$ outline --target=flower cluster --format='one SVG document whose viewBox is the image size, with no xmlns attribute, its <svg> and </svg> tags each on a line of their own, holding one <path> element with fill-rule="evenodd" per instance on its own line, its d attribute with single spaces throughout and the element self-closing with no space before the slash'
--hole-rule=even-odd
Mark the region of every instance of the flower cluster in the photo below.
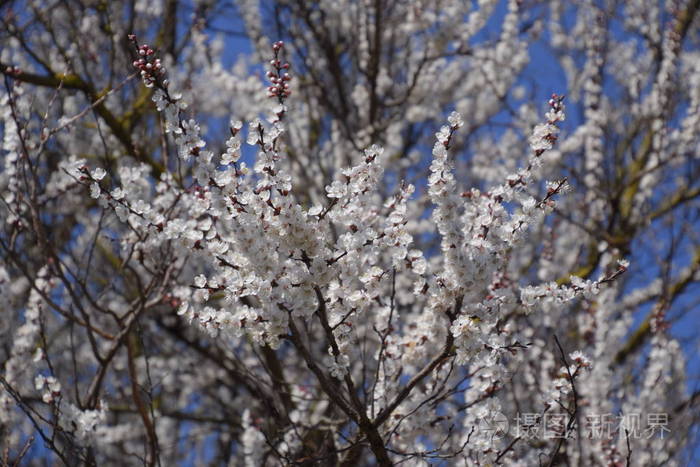
<svg viewBox="0 0 700 467">
<path fill-rule="evenodd" d="M 38 391 L 42 391 L 45 387 L 46 389 L 42 396 L 42 401 L 48 404 L 53 403 L 61 394 L 61 385 L 59 381 L 53 376 L 45 376 L 40 374 L 36 376 L 35 381 L 35 389 Z"/>
<path fill-rule="evenodd" d="M 143 44 L 139 46 L 135 35 L 131 34 L 127 37 L 133 43 L 137 50 L 138 58 L 132 63 L 133 67 L 139 70 L 142 80 L 147 87 L 152 87 L 157 83 L 163 86 L 167 86 L 167 80 L 162 79 L 165 75 L 165 69 L 162 64 L 160 58 L 155 58 L 155 50 L 151 48 L 148 44 Z"/>
<path fill-rule="evenodd" d="M 288 71 L 290 67 L 289 63 L 283 62 L 280 58 L 280 53 L 284 47 L 284 41 L 278 41 L 273 44 L 272 49 L 274 53 L 274 57 L 269 63 L 272 69 L 268 71 L 266 75 L 271 84 L 267 89 L 268 93 L 268 97 L 273 97 L 277 98 L 280 104 L 283 104 L 285 99 L 291 95 L 291 91 L 289 83 L 292 79 Z"/>
<path fill-rule="evenodd" d="M 614 280 L 620 275 L 626 272 L 629 265 L 628 260 L 620 260 L 618 268 L 611 273 L 601 275 L 597 280 L 586 280 L 574 275 L 570 276 L 570 285 L 558 284 L 554 282 L 550 282 L 534 286 L 529 286 L 521 288 L 520 300 L 524 306 L 530 309 L 537 304 L 546 303 L 554 301 L 561 303 L 567 302 L 581 296 L 593 297 L 599 293 L 601 286 Z"/>
<path fill-rule="evenodd" d="M 557 140 L 558 128 L 556 124 L 564 120 L 564 112 L 563 95 L 553 94 L 548 102 L 550 108 L 546 115 L 547 122 L 536 126 L 533 131 L 532 135 L 529 140 L 531 148 L 535 151 L 536 155 L 541 155 L 544 151 L 552 148 L 555 141 Z"/>
<path fill-rule="evenodd" d="M 98 409 L 90 410 L 82 410 L 72 404 L 66 404 L 63 408 L 62 418 L 63 430 L 74 435 L 77 439 L 90 445 L 97 436 L 99 436 L 98 430 L 106 420 L 109 407 L 104 401 L 100 401 Z"/>
</svg>

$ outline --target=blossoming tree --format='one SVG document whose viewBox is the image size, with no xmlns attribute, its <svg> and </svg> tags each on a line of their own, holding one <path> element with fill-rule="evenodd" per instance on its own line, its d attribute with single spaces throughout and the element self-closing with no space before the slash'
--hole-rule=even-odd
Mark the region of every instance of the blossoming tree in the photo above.
<svg viewBox="0 0 700 467">
<path fill-rule="evenodd" d="M 698 411 L 693 379 L 698 341 L 682 329 L 697 320 L 699 268 L 700 1 L 422 1 L 158 1 L 12 0 L 2 3 L 0 118 L 3 137 L 0 176 L 0 447 L 3 464 L 150 465 L 683 465 L 693 453 Z M 229 47 L 243 37 L 248 51 L 231 64 Z"/>
</svg>

